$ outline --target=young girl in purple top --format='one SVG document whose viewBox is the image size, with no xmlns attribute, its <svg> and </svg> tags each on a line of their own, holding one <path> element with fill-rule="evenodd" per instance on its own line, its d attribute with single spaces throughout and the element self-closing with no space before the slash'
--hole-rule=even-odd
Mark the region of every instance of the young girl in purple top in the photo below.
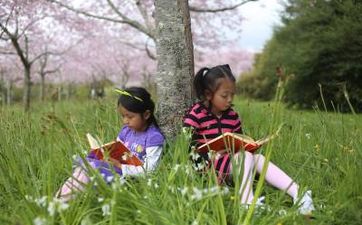
<svg viewBox="0 0 362 225">
<path fill-rule="evenodd" d="M 203 68 L 199 70 L 194 79 L 194 86 L 200 102 L 193 105 L 184 117 L 183 126 L 191 132 L 191 147 L 196 148 L 202 144 L 226 132 L 242 133 L 242 123 L 237 113 L 232 108 L 232 103 L 235 92 L 235 79 L 229 66 L 227 65 L 220 65 L 210 68 Z M 239 152 L 234 155 L 226 153 L 212 158 L 207 154 L 200 154 L 192 151 L 192 159 L 197 170 L 203 170 L 214 167 L 218 174 L 219 181 L 226 181 L 232 178 L 233 166 L 243 166 L 244 172 L 240 189 L 241 199 L 241 203 L 246 204 L 250 204 L 254 198 L 252 187 L 252 170 L 255 169 L 257 173 L 261 173 L 265 162 L 265 157 L 260 154 L 252 154 L 249 152 Z M 314 208 L 311 196 L 311 191 L 307 191 L 301 196 L 299 196 L 299 185 L 283 171 L 270 161 L 267 167 L 265 178 L 268 183 L 277 188 L 284 191 L 292 197 L 295 204 L 298 204 L 300 213 L 305 214 L 309 214 Z M 243 164 L 231 164 L 232 157 L 240 159 L 242 155 L 244 159 Z"/>
<path fill-rule="evenodd" d="M 137 176 L 154 170 L 159 162 L 163 148 L 164 138 L 157 124 L 154 114 L 154 110 L 155 106 L 150 95 L 144 88 L 136 87 L 131 87 L 124 90 L 116 90 L 120 95 L 118 102 L 118 111 L 121 115 L 123 120 L 123 127 L 116 138 L 125 144 L 131 151 L 135 155 L 144 163 L 143 166 L 121 165 L 114 161 L 107 161 L 97 160 L 93 154 L 89 154 L 86 159 L 91 167 L 99 171 L 107 183 L 111 183 L 115 175 L 114 171 L 121 176 Z M 83 162 L 80 161 L 74 171 L 72 176 L 64 183 L 57 193 L 58 197 L 66 201 L 74 197 L 75 192 L 84 190 L 85 184 L 89 183 L 90 179 Z"/>
</svg>

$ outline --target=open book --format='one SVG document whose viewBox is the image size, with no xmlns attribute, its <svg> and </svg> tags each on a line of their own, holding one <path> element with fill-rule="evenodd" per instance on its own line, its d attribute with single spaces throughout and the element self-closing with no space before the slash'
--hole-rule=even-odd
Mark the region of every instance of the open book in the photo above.
<svg viewBox="0 0 362 225">
<path fill-rule="evenodd" d="M 100 145 L 98 141 L 88 133 L 87 138 L 91 148 L 91 153 L 93 153 L 96 158 L 100 160 L 104 160 L 107 157 L 111 158 L 115 160 L 121 164 L 125 164 L 137 166 L 142 166 L 143 162 L 136 156 L 120 141 L 114 141 L 107 143 L 103 145 Z"/>
<path fill-rule="evenodd" d="M 282 126 L 279 126 L 278 130 L 273 134 L 266 137 L 258 140 L 254 140 L 254 139 L 246 135 L 235 133 L 226 132 L 219 136 L 205 143 L 197 148 L 197 152 L 208 152 L 210 149 L 217 152 L 222 151 L 230 151 L 235 153 L 240 150 L 244 150 L 252 153 L 259 149 L 262 146 L 277 136 Z"/>
</svg>

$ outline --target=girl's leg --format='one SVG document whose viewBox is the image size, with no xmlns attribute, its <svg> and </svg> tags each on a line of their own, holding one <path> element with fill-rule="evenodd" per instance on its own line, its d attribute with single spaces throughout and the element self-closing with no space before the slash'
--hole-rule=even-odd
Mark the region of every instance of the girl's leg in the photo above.
<svg viewBox="0 0 362 225">
<path fill-rule="evenodd" d="M 283 171 L 278 167 L 276 165 L 269 161 L 265 177 L 265 179 L 268 183 L 282 191 L 286 191 L 288 195 L 290 195 L 293 199 L 297 198 L 299 186 Z M 262 172 L 263 166 L 265 162 L 265 158 L 263 155 L 259 154 L 255 154 L 254 157 L 254 161 L 256 169 L 259 174 Z"/>
<path fill-rule="evenodd" d="M 238 165 L 244 165 L 244 173 L 243 173 L 241 186 L 239 191 L 241 198 L 241 203 L 244 204 L 251 204 L 252 201 L 254 197 L 253 188 L 253 182 L 252 178 L 254 165 L 254 160 L 253 155 L 249 152 L 245 152 L 244 155 L 244 163 L 240 162 L 241 158 L 240 154 L 239 152 L 236 156 L 236 160 Z M 232 167 L 231 170 L 232 172 Z"/>
<path fill-rule="evenodd" d="M 77 191 L 83 191 L 85 187 L 83 186 L 88 183 L 90 179 L 85 170 L 81 167 L 76 167 L 72 176 L 69 178 L 67 180 L 58 191 L 56 195 L 58 197 L 66 201 L 70 200 L 75 197 L 74 196 L 74 192 Z"/>
</svg>

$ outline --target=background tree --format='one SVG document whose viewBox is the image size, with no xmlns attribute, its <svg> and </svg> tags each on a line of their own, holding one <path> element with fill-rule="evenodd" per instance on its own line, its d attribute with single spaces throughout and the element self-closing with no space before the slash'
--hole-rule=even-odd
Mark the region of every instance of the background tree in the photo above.
<svg viewBox="0 0 362 225">
<path fill-rule="evenodd" d="M 38 73 L 40 76 L 41 81 L 40 85 L 40 100 L 43 101 L 45 100 L 45 91 L 46 87 L 45 80 L 46 75 L 52 74 L 57 72 L 60 68 L 60 62 L 58 62 L 58 64 L 56 67 L 52 68 L 48 68 L 49 66 L 49 60 L 50 54 L 48 54 L 45 50 L 46 54 L 42 55 L 39 60 L 39 69 Z"/>
<path fill-rule="evenodd" d="M 0 53 L 5 54 L 13 54 L 17 55 L 23 67 L 24 79 L 23 78 L 24 86 L 23 99 L 25 111 L 28 111 L 30 107 L 30 102 L 32 79 L 31 70 L 34 63 L 40 58 L 46 54 L 52 54 L 49 50 L 42 51 L 43 48 L 39 48 L 38 44 L 41 43 L 43 44 L 49 41 L 44 34 L 44 30 L 41 29 L 46 26 L 41 26 L 41 22 L 48 23 L 47 18 L 49 18 L 49 6 L 40 0 L 38 1 L 8 1 L 1 3 L 0 14 L 0 29 L 1 33 L 0 37 L 3 42 L 2 49 Z"/>
<path fill-rule="evenodd" d="M 275 73 L 276 67 L 282 67 L 287 75 L 293 74 L 294 78 L 289 80 L 286 90 L 286 102 L 290 105 L 305 108 L 310 108 L 317 105 L 323 108 L 345 111 L 351 111 L 350 102 L 358 111 L 362 111 L 362 75 L 362 68 L 360 64 L 362 57 L 362 41 L 361 37 L 362 31 L 362 2 L 350 0 L 342 1 L 316 1 L 294 0 L 288 2 L 282 18 L 283 26 L 276 28 L 273 38 L 269 41 L 261 55 L 257 59 L 251 80 L 259 80 L 260 87 L 259 96 L 264 99 L 269 99 L 274 95 L 271 87 L 275 87 L 277 79 Z"/>
</svg>

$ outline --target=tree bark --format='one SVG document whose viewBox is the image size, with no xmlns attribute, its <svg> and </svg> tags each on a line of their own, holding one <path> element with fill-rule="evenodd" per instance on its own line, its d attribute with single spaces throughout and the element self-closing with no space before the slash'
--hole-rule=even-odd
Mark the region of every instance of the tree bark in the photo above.
<svg viewBox="0 0 362 225">
<path fill-rule="evenodd" d="M 41 102 L 44 102 L 45 100 L 45 74 L 40 74 L 41 78 L 41 85 L 40 89 L 41 87 L 40 94 L 40 98 Z"/>
<path fill-rule="evenodd" d="M 155 0 L 155 15 L 157 30 L 156 46 L 158 62 L 156 78 L 157 86 L 157 102 L 158 107 L 157 112 L 159 124 L 166 137 L 170 140 L 174 139 L 179 131 L 183 116 L 187 108 L 192 104 L 193 96 L 193 92 L 192 83 L 194 70 L 193 47 L 191 29 L 191 23 L 188 2 L 187 0 Z"/>
<path fill-rule="evenodd" d="M 7 81 L 6 92 L 6 104 L 9 105 L 11 104 L 12 100 L 12 88 L 13 84 L 11 80 L 10 79 Z"/>
<path fill-rule="evenodd" d="M 30 107 L 30 103 L 31 89 L 31 71 L 30 73 L 31 67 L 29 66 L 25 66 L 24 69 L 24 86 L 23 99 L 24 109 L 26 112 L 29 111 Z"/>
</svg>

